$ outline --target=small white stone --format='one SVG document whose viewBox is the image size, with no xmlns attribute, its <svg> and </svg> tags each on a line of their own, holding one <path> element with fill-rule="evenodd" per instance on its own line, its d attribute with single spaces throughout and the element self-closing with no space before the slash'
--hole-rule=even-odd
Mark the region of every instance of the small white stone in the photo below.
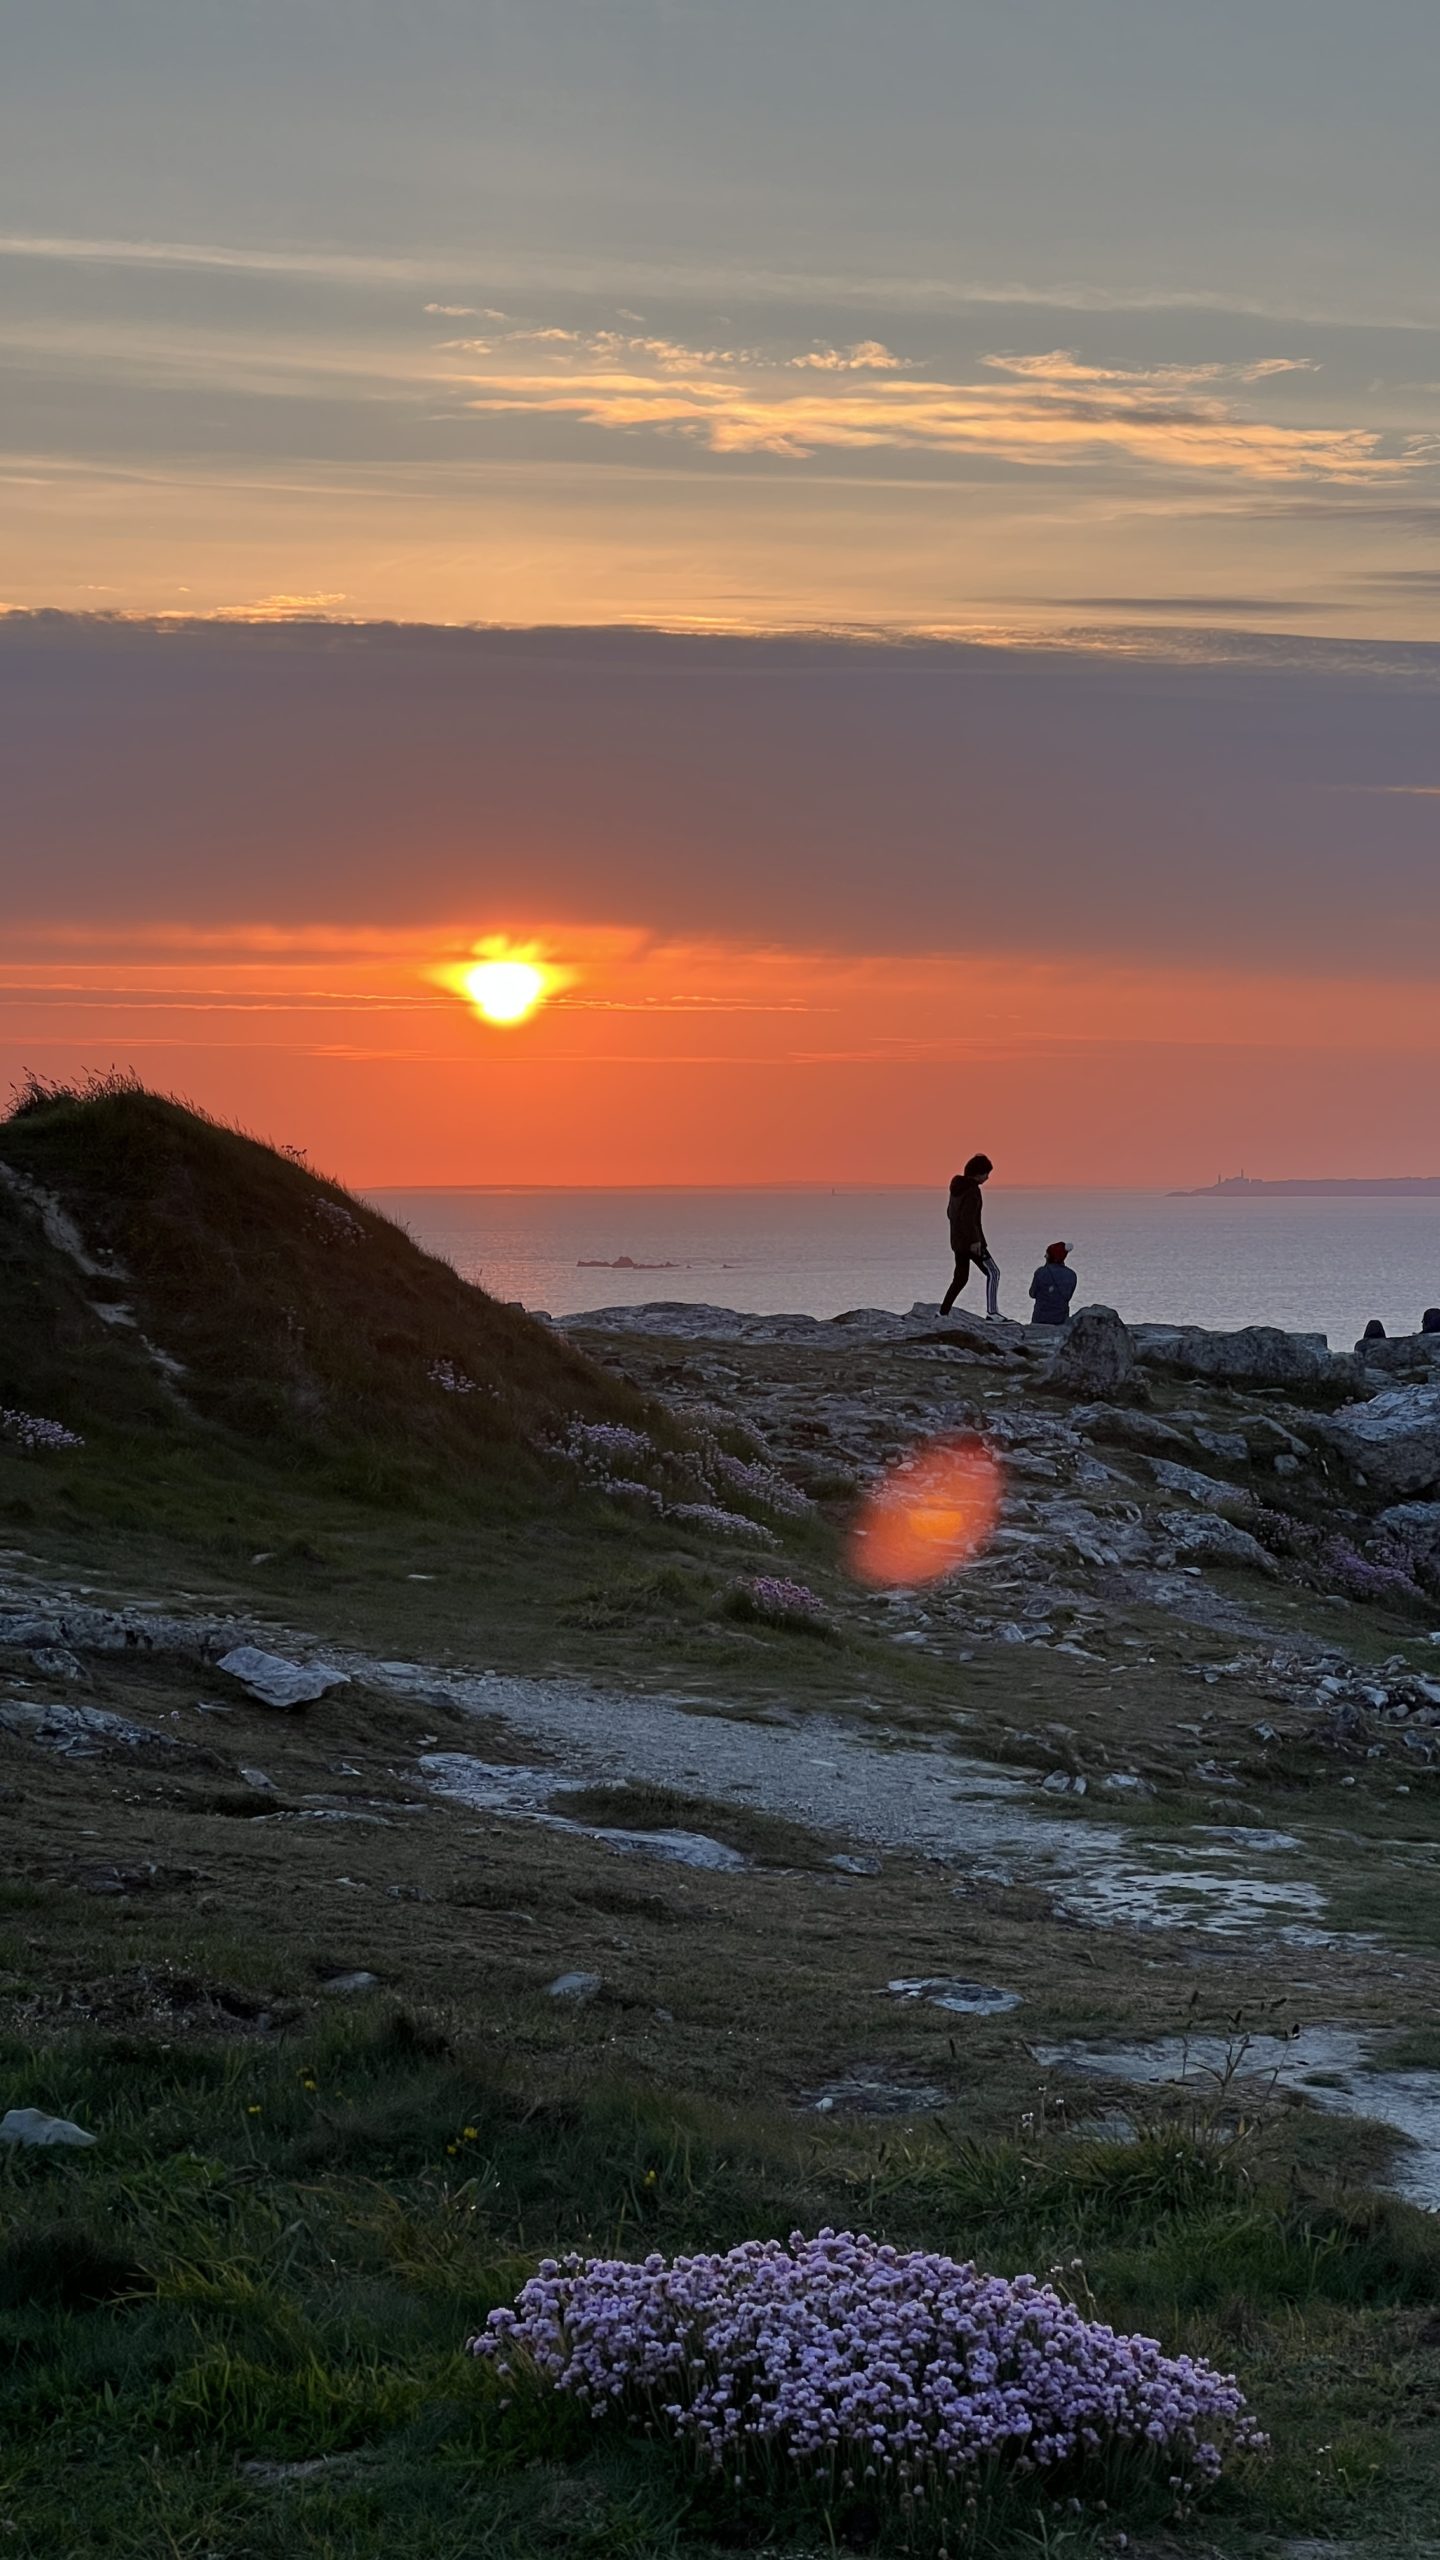
<svg viewBox="0 0 1440 2560">
<path fill-rule="evenodd" d="M 69 2120 L 52 2116 L 34 2108 L 11 2109 L 0 2121 L 0 2141 L 28 2147 L 94 2147 L 97 2137 Z"/>
</svg>

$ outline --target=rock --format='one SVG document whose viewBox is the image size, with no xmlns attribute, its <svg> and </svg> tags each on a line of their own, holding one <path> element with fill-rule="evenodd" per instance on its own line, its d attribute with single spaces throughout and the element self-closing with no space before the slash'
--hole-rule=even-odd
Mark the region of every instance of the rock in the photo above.
<svg viewBox="0 0 1440 2560">
<path fill-rule="evenodd" d="M 245 1785 L 258 1792 L 272 1794 L 276 1792 L 275 1783 L 265 1772 L 257 1768 L 241 1766 L 238 1771 L 238 1776 Z"/>
<path fill-rule="evenodd" d="M 108 1749 L 152 1750 L 163 1753 L 182 1753 L 189 1747 L 174 1737 L 101 1709 L 62 1703 L 45 1704 L 16 1701 L 0 1706 L 0 1727 L 43 1749 L 71 1758 L 95 1758 Z"/>
<path fill-rule="evenodd" d="M 1221 1384 L 1263 1387 L 1344 1387 L 1358 1384 L 1358 1366 L 1352 1355 L 1333 1355 L 1324 1336 L 1295 1334 L 1262 1325 L 1225 1333 L 1192 1326 L 1140 1325 L 1133 1328 L 1134 1349 L 1144 1365 Z"/>
<path fill-rule="evenodd" d="M 1207 1428 L 1196 1428 L 1193 1433 L 1194 1441 L 1200 1449 L 1225 1463 L 1241 1465 L 1248 1463 L 1250 1453 L 1246 1439 L 1238 1433 L 1218 1431 Z"/>
<path fill-rule="evenodd" d="M 1153 1797 L 1155 1790 L 1151 1783 L 1136 1773 L 1124 1772 L 1109 1772 L 1099 1782 L 1101 1792 L 1111 1796 L 1138 1799 Z"/>
<path fill-rule="evenodd" d="M 909 2000 L 920 2000 L 954 2014 L 988 2015 L 1008 2011 L 1021 2004 L 1020 1995 L 1012 1991 L 968 1981 L 941 1977 L 895 1979 L 886 1984 L 887 1993 Z"/>
<path fill-rule="evenodd" d="M 1227 1500 L 1243 1507 L 1251 1503 L 1249 1495 L 1202 1472 L 1177 1464 L 1166 1458 L 1151 1457 L 1146 1463 L 1160 1490 L 1212 1507 L 1220 1500 Z"/>
<path fill-rule="evenodd" d="M 1190 1445 L 1182 1433 L 1167 1422 L 1142 1410 L 1111 1406 L 1101 1401 L 1078 1408 L 1069 1418 L 1074 1429 L 1092 1439 L 1154 1454 L 1184 1457 Z"/>
<path fill-rule="evenodd" d="M 365 1969 L 341 1972 L 325 1978 L 319 1987 L 326 1996 L 347 1996 L 379 1988 L 379 1978 Z"/>
<path fill-rule="evenodd" d="M 1379 1515 L 1374 1527 L 1379 1534 L 1405 1551 L 1414 1563 L 1440 1567 L 1440 1502 L 1417 1502 L 1393 1505 Z"/>
<path fill-rule="evenodd" d="M 36 2108 L 17 2108 L 9 2110 L 0 2121 L 0 2142 L 25 2147 L 61 2147 L 86 2148 L 95 2146 L 97 2137 L 69 2120 L 52 2116 Z"/>
<path fill-rule="evenodd" d="M 547 1987 L 549 1997 L 581 2005 L 588 2004 L 599 1996 L 603 1988 L 602 1978 L 598 1974 L 576 1971 L 560 1974 Z"/>
<path fill-rule="evenodd" d="M 1357 1357 L 1366 1369 L 1388 1374 L 1421 1378 L 1440 1375 L 1440 1334 L 1416 1334 L 1389 1338 L 1356 1346 Z"/>
<path fill-rule="evenodd" d="M 0 1645 L 33 1649 L 64 1648 L 84 1653 L 137 1651 L 175 1653 L 209 1662 L 233 1640 L 235 1630 L 204 1621 L 176 1618 L 139 1609 L 109 1611 L 76 1603 L 58 1611 L 0 1611 Z"/>
<path fill-rule="evenodd" d="M 903 2117 L 942 2111 L 948 2103 L 944 2092 L 937 2087 L 891 2080 L 855 2067 L 800 2102 L 814 2112 L 827 2114 L 838 2111 L 869 2117 Z"/>
<path fill-rule="evenodd" d="M 31 1649 L 30 1660 L 35 1668 L 49 1677 L 86 1684 L 89 1676 L 75 1653 L 64 1646 L 41 1646 Z"/>
<path fill-rule="evenodd" d="M 1040 1383 L 1052 1391 L 1082 1398 L 1129 1401 L 1144 1393 L 1129 1332 L 1116 1311 L 1100 1304 L 1081 1308 L 1073 1318 Z"/>
<path fill-rule="evenodd" d="M 222 1657 L 216 1667 L 239 1682 L 258 1702 L 287 1711 L 317 1699 L 335 1687 L 348 1684 L 348 1675 L 319 1664 L 303 1666 L 250 1645 L 238 1646 Z"/>
<path fill-rule="evenodd" d="M 844 1874 L 868 1877 L 878 1876 L 882 1870 L 880 1858 L 874 1856 L 839 1853 L 825 1861 L 828 1867 Z"/>
<path fill-rule="evenodd" d="M 1162 1512 L 1159 1524 L 1182 1559 L 1203 1564 L 1243 1567 L 1274 1579 L 1279 1571 L 1274 1557 L 1251 1534 L 1214 1512 L 1182 1513 Z"/>
<path fill-rule="evenodd" d="M 1383 1391 L 1364 1403 L 1323 1419 L 1322 1437 L 1327 1445 L 1384 1500 L 1391 1504 L 1434 1493 L 1440 1486 L 1440 1382 L 1398 1387 Z"/>
<path fill-rule="evenodd" d="M 1043 1791 L 1054 1796 L 1072 1795 L 1083 1796 L 1087 1791 L 1087 1782 L 1084 1776 L 1057 1769 L 1050 1772 L 1042 1782 Z"/>
</svg>

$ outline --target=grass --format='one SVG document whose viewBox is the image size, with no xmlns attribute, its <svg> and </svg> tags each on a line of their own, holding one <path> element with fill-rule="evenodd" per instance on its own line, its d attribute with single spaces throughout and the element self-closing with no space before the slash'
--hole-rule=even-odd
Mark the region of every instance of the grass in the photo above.
<svg viewBox="0 0 1440 2560">
<path fill-rule="evenodd" d="M 281 2553 L 354 2560 L 401 2550 L 422 2560 L 548 2552 L 697 2554 L 754 2545 L 755 2519 L 688 2473 L 659 2445 L 523 2400 L 507 2411 L 463 2344 L 546 2250 L 679 2251 L 831 2223 L 980 2257 L 1004 2273 L 1063 2262 L 1088 2306 L 1238 2367 L 1277 2439 L 1275 2456 L 1219 2495 L 1207 2531 L 1346 2532 L 1360 2519 L 1417 2527 L 1437 2483 L 1419 2418 L 1439 2390 L 1440 2233 L 1406 2207 L 1309 2195 L 1214 2142 L 1155 2138 L 1128 2148 L 1069 2140 L 894 2143 L 730 2112 L 621 2080 L 589 2087 L 505 2064 L 404 2011 L 334 2021 L 302 2038 L 237 2048 L 108 2037 L 0 2045 L 5 2082 L 101 2131 L 93 2153 L 12 2155 L 0 2168 L 0 2421 L 10 2446 L 0 2525 L 15 2560 L 79 2549 L 121 2560 L 176 2553 L 226 2560 Z M 993 2549 L 1065 2549 L 1066 2517 L 996 2517 Z M 783 2504 L 764 2521 L 775 2548 L 814 2548 L 815 2518 Z M 262 2466 L 322 2465 L 291 2479 Z"/>
<path fill-rule="evenodd" d="M 464 1510 L 464 1487 L 489 1480 L 537 1493 L 546 1475 L 534 1453 L 572 1418 L 625 1422 L 676 1437 L 665 1417 L 539 1322 L 492 1299 L 415 1244 L 404 1230 L 298 1160 L 170 1099 L 113 1078 L 86 1090 L 35 1089 L 0 1127 L 0 1165 L 21 1188 L 0 1191 L 0 1403 L 49 1414 L 81 1431 L 113 1478 L 142 1473 L 163 1448 L 214 1474 L 239 1456 L 358 1504 Z M 85 1273 L 25 1205 L 27 1184 L 57 1200 L 96 1268 Z M 82 1506 L 96 1460 L 68 1462 L 61 1481 Z M 112 1321 L 116 1304 L 132 1311 L 134 1324 Z"/>
</svg>

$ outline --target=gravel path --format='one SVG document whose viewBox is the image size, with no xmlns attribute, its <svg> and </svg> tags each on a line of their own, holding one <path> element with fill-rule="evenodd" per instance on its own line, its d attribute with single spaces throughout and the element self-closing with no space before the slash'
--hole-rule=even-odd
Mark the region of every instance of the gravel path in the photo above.
<svg viewBox="0 0 1440 2560">
<path fill-rule="evenodd" d="M 1186 1926 L 1225 1936 L 1262 1931 L 1306 1945 L 1320 1942 L 1325 1896 L 1315 1883 L 1285 1868 L 1298 1843 L 1273 1833 L 1194 1832 L 1193 1845 L 1177 1850 L 1088 1815 L 1056 1820 L 1034 1808 L 1034 1784 L 995 1766 L 934 1747 L 871 1744 L 848 1728 L 811 1716 L 795 1726 L 770 1725 L 565 1681 L 445 1672 L 427 1665 L 346 1657 L 346 1667 L 378 1687 L 443 1696 L 463 1711 L 501 1720 L 516 1737 L 554 1759 L 557 1777 L 647 1784 L 766 1811 L 868 1847 L 935 1856 L 999 1884 L 1026 1883 L 1051 1891 L 1080 1918 L 1154 1927 Z M 1253 1873 L 1256 1855 L 1280 1857 L 1279 1873 Z"/>
</svg>

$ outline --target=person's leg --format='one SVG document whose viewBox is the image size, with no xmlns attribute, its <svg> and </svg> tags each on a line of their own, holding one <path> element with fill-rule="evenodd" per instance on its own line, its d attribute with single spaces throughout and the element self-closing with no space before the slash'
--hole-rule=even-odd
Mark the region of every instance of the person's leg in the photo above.
<svg viewBox="0 0 1440 2560">
<path fill-rule="evenodd" d="M 999 1267 L 991 1253 L 987 1252 L 983 1266 L 986 1285 L 986 1317 L 995 1318 L 999 1313 Z"/>
<path fill-rule="evenodd" d="M 942 1315 L 948 1315 L 956 1299 L 968 1280 L 970 1266 L 968 1257 L 957 1255 L 952 1280 L 942 1301 L 941 1310 Z"/>
</svg>

